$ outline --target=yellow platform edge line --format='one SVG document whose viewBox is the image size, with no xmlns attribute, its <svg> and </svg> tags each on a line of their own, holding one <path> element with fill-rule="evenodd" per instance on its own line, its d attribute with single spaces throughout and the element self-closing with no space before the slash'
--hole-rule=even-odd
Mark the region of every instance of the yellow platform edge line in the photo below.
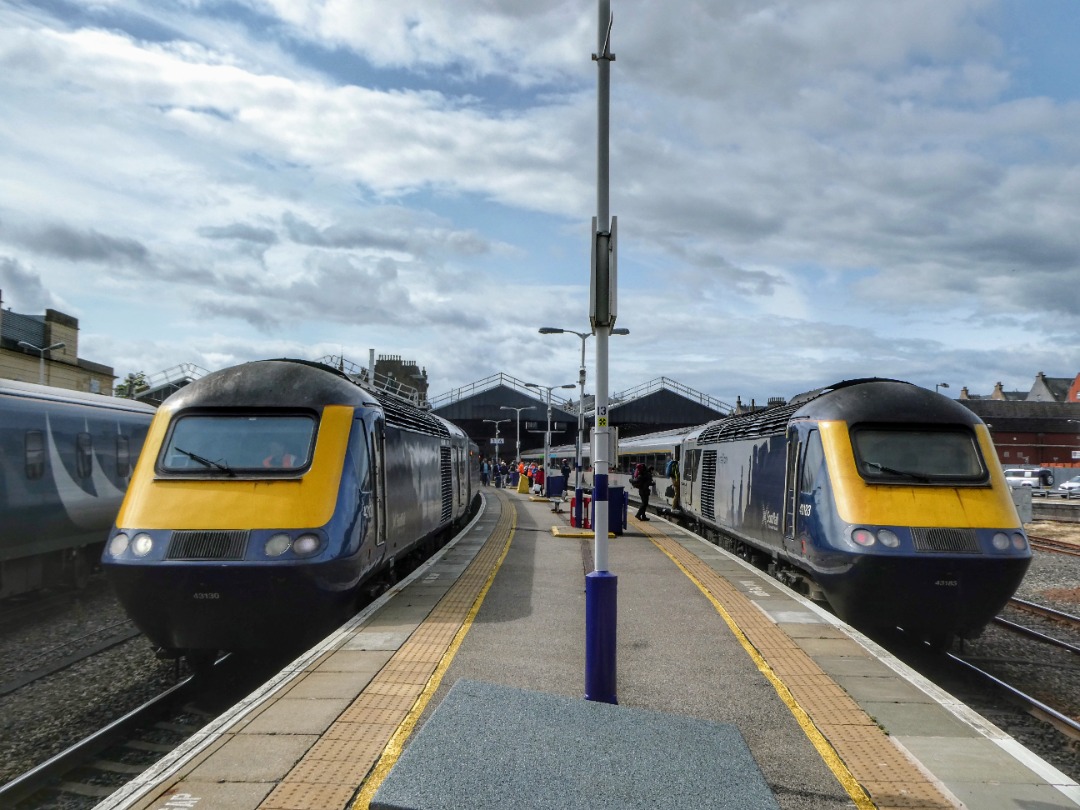
<svg viewBox="0 0 1080 810">
<path fill-rule="evenodd" d="M 816 727 L 810 717 L 754 646 L 733 618 L 700 580 L 657 540 L 653 535 L 649 534 L 649 540 L 681 570 L 712 604 L 759 670 L 771 684 L 781 699 L 789 709 L 808 738 L 859 810 L 876 810 L 877 806 L 844 763 L 835 749 Z"/>
<path fill-rule="evenodd" d="M 466 617 L 423 690 L 406 717 L 398 727 L 377 763 L 362 783 L 356 799 L 351 806 L 351 810 L 367 810 L 375 793 L 401 755 L 405 741 L 409 738 L 425 708 L 432 698 L 470 628 L 490 588 L 508 553 L 516 531 L 517 513 L 514 509 L 509 536 L 497 561 L 471 607 Z M 504 499 L 504 505 L 511 505 Z"/>
</svg>

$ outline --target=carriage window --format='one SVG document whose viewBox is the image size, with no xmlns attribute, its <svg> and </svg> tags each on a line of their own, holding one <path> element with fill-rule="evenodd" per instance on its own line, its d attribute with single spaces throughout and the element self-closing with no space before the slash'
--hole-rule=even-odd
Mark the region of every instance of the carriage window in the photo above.
<svg viewBox="0 0 1080 810">
<path fill-rule="evenodd" d="M 77 476 L 83 478 L 90 477 L 92 472 L 92 439 L 91 434 L 85 432 L 76 434 L 76 468 Z"/>
<path fill-rule="evenodd" d="M 987 472 L 973 432 L 965 428 L 946 428 L 938 430 L 895 428 L 857 427 L 852 432 L 852 441 L 858 469 L 864 479 L 877 483 L 985 483 L 988 479 Z"/>
<path fill-rule="evenodd" d="M 25 438 L 25 470 L 27 479 L 32 480 L 40 479 L 44 475 L 45 461 L 44 436 L 43 431 L 26 431 Z"/>
<path fill-rule="evenodd" d="M 131 467 L 130 456 L 130 440 L 127 436 L 118 435 L 116 441 L 116 453 L 117 475 L 121 478 L 125 478 L 129 475 Z"/>
<path fill-rule="evenodd" d="M 193 413 L 178 416 L 173 423 L 159 459 L 159 469 L 166 472 L 233 475 L 242 471 L 245 475 L 300 471 L 309 465 L 315 441 L 317 419 L 310 414 Z"/>
</svg>

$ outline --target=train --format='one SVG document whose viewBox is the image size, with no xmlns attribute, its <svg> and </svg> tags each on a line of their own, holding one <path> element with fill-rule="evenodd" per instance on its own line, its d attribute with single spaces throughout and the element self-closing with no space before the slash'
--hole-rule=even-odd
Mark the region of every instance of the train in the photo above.
<svg viewBox="0 0 1080 810">
<path fill-rule="evenodd" d="M 406 562 L 431 552 L 467 519 L 478 498 L 478 448 L 459 427 L 388 393 L 369 389 L 340 370 L 318 362 L 282 358 L 250 362 L 208 374 L 167 398 L 158 410 L 102 556 L 102 565 L 128 615 L 164 658 L 186 658 L 195 670 L 206 666 L 221 652 L 253 653 L 291 648 L 317 640 L 346 620 L 365 601 L 389 587 Z"/>
<path fill-rule="evenodd" d="M 98 561 L 155 411 L 152 406 L 130 400 L 11 380 L 0 380 L 0 599 L 21 596 L 53 586 L 85 587 Z"/>
<path fill-rule="evenodd" d="M 780 579 L 813 599 L 825 602 L 845 622 L 871 632 L 898 627 L 939 649 L 948 649 L 956 639 L 976 638 L 1018 588 L 1031 561 L 1031 548 L 986 426 L 970 409 L 940 394 L 900 380 L 865 378 L 845 381 L 796 396 L 788 403 L 695 426 L 621 440 L 610 481 L 637 499 L 628 475 L 638 462 L 654 469 L 655 486 L 650 505 L 691 525 L 704 536 L 765 567 Z M 572 455 L 573 448 L 554 448 L 553 455 Z"/>
</svg>

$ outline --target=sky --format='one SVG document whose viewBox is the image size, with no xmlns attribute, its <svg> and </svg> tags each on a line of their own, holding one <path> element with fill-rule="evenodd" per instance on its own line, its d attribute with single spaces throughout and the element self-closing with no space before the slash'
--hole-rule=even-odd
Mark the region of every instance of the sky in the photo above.
<svg viewBox="0 0 1080 810">
<path fill-rule="evenodd" d="M 597 214 L 598 3 L 562 0 L 153 0 L 0 0 L 0 287 L 4 308 L 32 316 L 54 308 L 80 319 L 80 357 L 127 372 L 157 373 L 188 362 L 211 371 L 258 358 L 340 356 L 366 366 L 369 350 L 414 360 L 427 371 L 432 397 L 501 373 L 550 387 L 577 382 L 583 340 L 573 335 L 539 335 L 542 325 L 589 332 L 590 219 Z M 783 397 L 855 377 L 882 376 L 978 394 L 1030 388 L 1036 373 L 1069 378 L 1080 372 L 1080 12 L 1074 0 L 611 0 L 610 212 L 618 218 L 618 326 L 631 332 L 609 340 L 609 391 L 612 395 L 663 376 L 731 404 Z M 588 393 L 595 385 L 595 339 L 587 339 Z"/>
</svg>

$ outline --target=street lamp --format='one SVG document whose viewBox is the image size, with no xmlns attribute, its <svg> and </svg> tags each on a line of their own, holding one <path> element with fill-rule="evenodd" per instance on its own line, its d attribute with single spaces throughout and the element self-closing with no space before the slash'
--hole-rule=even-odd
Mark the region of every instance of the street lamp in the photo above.
<svg viewBox="0 0 1080 810">
<path fill-rule="evenodd" d="M 58 342 L 47 347 L 42 348 L 25 341 L 19 341 L 17 345 L 39 353 L 39 383 L 45 385 L 45 373 L 44 354 L 46 352 L 65 347 L 65 342 Z"/>
<path fill-rule="evenodd" d="M 586 375 L 585 356 L 585 342 L 593 333 L 553 327 L 540 327 L 539 334 L 559 334 L 566 333 L 573 334 L 579 337 L 581 341 L 581 359 L 579 371 L 579 384 L 580 388 L 578 414 L 578 426 L 576 452 L 575 520 L 577 526 L 583 526 L 583 463 L 582 454 L 584 438 L 584 402 Z M 628 335 L 630 330 L 626 328 L 612 328 L 609 333 L 613 335 Z"/>
<path fill-rule="evenodd" d="M 505 410 L 512 410 L 516 411 L 516 426 L 517 430 L 516 437 L 516 452 L 515 461 L 521 461 L 520 431 L 520 413 L 524 410 L 531 410 L 535 409 L 535 406 L 514 407 L 512 406 L 500 406 L 500 409 Z"/>
<path fill-rule="evenodd" d="M 948 383 L 944 382 L 939 383 L 935 384 L 935 392 L 937 393 L 939 389 L 940 388 L 944 388 L 948 389 L 950 387 Z"/>
<path fill-rule="evenodd" d="M 495 462 L 498 466 L 498 456 L 499 446 L 501 443 L 499 439 L 499 426 L 501 423 L 510 421 L 510 418 L 498 420 L 487 419 L 481 420 L 486 423 L 493 423 L 495 426 L 495 439 L 494 443 L 495 449 Z"/>
<path fill-rule="evenodd" d="M 539 390 L 546 390 L 547 422 L 545 437 L 544 455 L 541 468 L 544 473 L 544 493 L 546 494 L 548 490 L 548 476 L 547 472 L 549 461 L 552 405 L 552 390 L 556 388 L 571 389 L 575 387 L 574 384 L 566 384 L 558 386 L 545 386 L 533 383 L 525 383 L 525 386 Z"/>
</svg>

